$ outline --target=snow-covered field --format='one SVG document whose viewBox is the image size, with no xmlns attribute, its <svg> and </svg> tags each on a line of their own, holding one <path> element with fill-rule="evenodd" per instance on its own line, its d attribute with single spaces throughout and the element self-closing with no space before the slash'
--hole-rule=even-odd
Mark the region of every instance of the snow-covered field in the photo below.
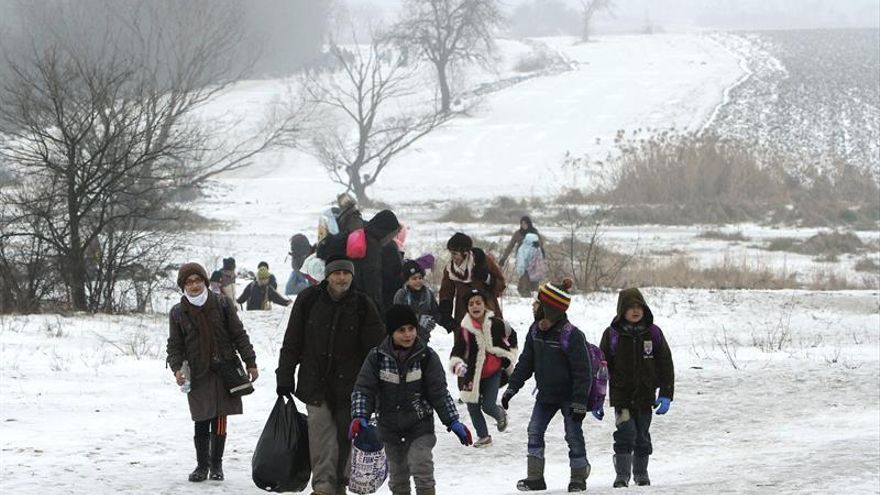
<svg viewBox="0 0 880 495">
<path fill-rule="evenodd" d="M 721 291 L 647 289 L 646 297 L 672 346 L 677 370 L 676 397 L 669 415 L 657 418 L 652 428 L 655 450 L 651 471 L 655 493 L 879 493 L 880 489 L 880 300 L 879 292 Z M 169 292 L 149 316 L 58 316 L 0 317 L 0 489 L 4 493 L 257 493 L 250 479 L 250 457 L 274 398 L 274 370 L 287 317 L 282 309 L 241 314 L 257 351 L 261 375 L 256 393 L 245 398 L 245 414 L 230 419 L 224 483 L 189 484 L 185 477 L 193 467 L 192 426 L 185 401 L 163 363 L 168 309 L 179 297 Z M 737 58 L 713 37 L 697 35 L 608 36 L 595 43 L 576 45 L 565 39 L 541 40 L 569 61 L 571 70 L 531 78 L 490 92 L 473 116 L 460 118 L 425 139 L 386 170 L 372 196 L 393 205 L 409 228 L 408 253 L 416 255 L 443 245 L 451 232 L 461 229 L 487 240 L 506 239 L 497 225 L 448 223 L 436 220 L 454 200 L 484 206 L 495 196 L 532 197 L 559 193 L 565 185 L 584 186 L 590 171 L 573 172 L 558 167 L 564 155 L 605 157 L 618 130 L 656 127 L 703 128 L 744 73 Z M 311 157 L 295 150 L 258 155 L 255 165 L 220 178 L 194 207 L 199 213 L 222 222 L 221 227 L 187 234 L 178 261 L 199 260 L 211 271 L 224 256 L 235 256 L 240 268 L 253 270 L 259 260 L 267 260 L 283 285 L 287 274 L 287 238 L 300 230 L 314 239 L 317 212 L 327 207 L 340 190 Z M 438 493 L 515 493 L 515 481 L 525 473 L 525 438 L 531 398 L 523 392 L 512 401 L 511 427 L 488 450 L 464 449 L 449 432 L 439 431 L 435 458 Z M 773 237 L 808 237 L 816 231 L 733 225 L 722 230 L 739 231 L 752 240 L 738 245 L 694 238 L 703 227 L 614 227 L 605 234 L 611 243 L 658 251 L 682 249 L 709 262 L 723 255 L 757 257 L 755 245 Z M 593 493 L 612 493 L 611 440 L 613 422 L 589 419 L 585 428 L 593 473 L 588 483 Z M 283 81 L 249 81 L 205 110 L 216 114 L 244 112 L 253 117 L 286 90 Z M 595 342 L 614 313 L 616 294 L 577 296 L 570 312 L 572 320 Z M 564 493 L 568 472 L 560 421 L 556 420 L 548 435 L 548 493 Z M 474 73 L 467 78 L 471 86 L 516 76 L 510 68 L 527 49 L 510 40 L 502 45 L 504 61 L 497 74 Z M 530 302 L 510 295 L 504 299 L 505 313 L 520 332 L 526 331 Z M 815 264 L 807 257 L 766 252 L 768 263 L 807 269 Z M 431 341 L 441 355 L 448 355 L 452 338 L 439 330 Z M 563 234 L 560 225 L 537 225 L 552 236 Z M 877 232 L 858 233 L 867 242 L 877 242 Z"/>
<path fill-rule="evenodd" d="M 880 486 L 880 321 L 877 292 L 778 292 L 700 291 L 649 289 L 645 295 L 672 346 L 676 367 L 676 396 L 669 414 L 655 419 L 652 429 L 655 451 L 650 468 L 654 493 L 876 493 Z M 4 493 L 258 493 L 250 479 L 250 458 L 274 399 L 274 371 L 286 317 L 283 308 L 267 312 L 244 312 L 242 316 L 257 351 L 261 375 L 254 394 L 245 398 L 245 415 L 230 418 L 224 482 L 188 483 L 185 478 L 194 465 L 191 424 L 186 401 L 163 364 L 166 317 L 77 317 L 37 316 L 0 319 L 0 360 L 2 408 L 0 419 L 2 489 Z M 515 480 L 525 475 L 525 430 L 532 403 L 530 382 L 511 404 L 511 426 L 487 449 L 464 448 L 439 425 L 435 458 L 438 493 L 516 494 Z M 611 461 L 612 421 L 597 422 L 588 416 L 585 428 L 593 472 L 588 483 L 591 493 L 614 493 Z M 615 293 L 576 297 L 569 316 L 596 342 L 616 307 Z M 567 484 L 567 457 L 561 422 L 557 418 L 548 430 L 548 493 L 563 493 Z M 506 298 L 505 312 L 518 332 L 525 332 L 529 313 L 528 299 Z M 439 328 L 431 340 L 441 356 L 448 355 L 452 338 Z"/>
</svg>

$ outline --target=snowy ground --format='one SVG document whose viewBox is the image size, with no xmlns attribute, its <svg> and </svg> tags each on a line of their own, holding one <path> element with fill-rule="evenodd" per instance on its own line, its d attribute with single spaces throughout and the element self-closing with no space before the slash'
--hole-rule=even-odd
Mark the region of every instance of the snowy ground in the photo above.
<svg viewBox="0 0 880 495">
<path fill-rule="evenodd" d="M 880 309 L 876 291 L 828 292 L 746 292 L 649 289 L 646 295 L 671 343 L 677 367 L 677 393 L 670 414 L 654 422 L 655 455 L 651 467 L 656 493 L 877 493 L 880 489 Z M 170 294 L 156 305 L 157 315 L 141 317 L 79 317 L 41 316 L 0 318 L 0 488 L 5 493 L 257 493 L 250 480 L 250 456 L 274 399 L 274 371 L 286 318 L 280 307 L 268 313 L 242 314 L 257 351 L 261 375 L 256 394 L 245 398 L 246 414 L 230 419 L 226 461 L 227 481 L 196 486 L 184 480 L 193 466 L 192 427 L 185 402 L 163 365 L 168 309 L 177 297 Z M 686 35 L 609 36 L 596 43 L 575 46 L 566 40 L 543 40 L 572 62 L 572 70 L 530 79 L 489 94 L 477 113 L 436 132 L 387 170 L 374 196 L 393 205 L 410 228 L 409 254 L 437 249 L 458 228 L 490 240 L 504 239 L 498 225 L 445 223 L 436 220 L 454 199 L 483 206 L 498 194 L 526 197 L 558 192 L 566 185 L 583 185 L 590 175 L 557 168 L 565 153 L 604 157 L 617 130 L 656 126 L 701 129 L 743 74 L 738 60 L 712 37 Z M 297 151 L 261 154 L 253 166 L 215 181 L 207 199 L 194 205 L 201 214 L 223 221 L 221 228 L 188 234 L 178 262 L 193 258 L 214 269 L 224 256 L 235 255 L 241 268 L 253 270 L 260 259 L 268 261 L 282 284 L 286 278 L 287 238 L 300 230 L 314 239 L 316 213 L 327 206 L 341 189 L 330 182 L 312 158 Z M 511 426 L 489 450 L 464 449 L 450 433 L 439 431 L 435 455 L 439 493 L 515 493 L 514 483 L 524 472 L 525 430 L 532 400 L 523 392 L 512 402 Z M 642 227 L 613 228 L 608 235 L 615 244 L 648 246 L 656 250 L 685 249 L 711 261 L 729 245 L 693 237 L 706 227 Z M 611 493 L 611 421 L 588 420 L 586 429 L 593 474 L 589 482 L 592 492 Z M 570 316 L 596 342 L 616 307 L 614 293 L 577 297 Z M 210 111 L 257 111 L 285 91 L 283 82 L 245 82 Z M 567 483 L 567 464 L 559 421 L 549 431 L 548 493 L 562 493 Z M 806 237 L 816 232 L 799 229 L 780 231 L 754 226 L 728 226 L 755 240 L 733 252 L 755 257 L 749 245 L 776 236 Z M 521 332 L 527 327 L 529 303 L 509 296 L 504 301 L 507 316 Z M 514 76 L 509 68 L 524 49 L 506 42 L 507 64 L 493 78 Z M 451 339 L 440 331 L 432 341 L 441 355 L 448 355 Z M 558 225 L 538 225 L 552 235 L 562 235 Z M 478 85 L 492 78 L 475 74 L 469 81 Z M 877 232 L 865 232 L 862 240 L 876 242 Z M 809 262 L 793 254 L 784 262 Z M 461 188 L 462 181 L 486 185 Z"/>
<path fill-rule="evenodd" d="M 651 466 L 654 493 L 876 493 L 880 487 L 880 326 L 877 292 L 718 292 L 651 289 L 645 295 L 672 346 L 676 367 L 676 396 L 669 414 L 655 419 L 652 429 L 655 451 Z M 185 477 L 194 465 L 191 424 L 186 402 L 163 363 L 167 324 L 164 317 L 75 317 L 37 316 L 0 319 L 0 395 L 3 404 L 0 413 L 0 486 L 4 493 L 258 493 L 250 479 L 250 460 L 262 426 L 274 402 L 274 370 L 285 319 L 283 308 L 266 313 L 244 312 L 243 319 L 257 351 L 260 373 L 256 393 L 245 398 L 245 415 L 230 418 L 224 483 L 189 484 Z M 495 444 L 486 450 L 465 449 L 438 424 L 438 444 L 434 452 L 438 493 L 515 494 L 515 480 L 524 475 L 526 428 L 532 402 L 529 383 L 512 402 L 510 430 L 494 435 Z M 593 472 L 588 484 L 592 493 L 613 493 L 611 457 L 612 421 L 587 419 L 585 430 Z M 575 298 L 570 318 L 597 342 L 615 307 L 614 293 Z M 557 418 L 548 431 L 548 493 L 563 493 L 567 482 L 567 459 L 561 423 Z M 504 301 L 506 314 L 520 333 L 526 330 L 529 301 L 510 297 Z M 442 357 L 448 355 L 452 338 L 439 329 L 431 341 Z M 724 353 L 725 342 L 737 369 Z"/>
</svg>

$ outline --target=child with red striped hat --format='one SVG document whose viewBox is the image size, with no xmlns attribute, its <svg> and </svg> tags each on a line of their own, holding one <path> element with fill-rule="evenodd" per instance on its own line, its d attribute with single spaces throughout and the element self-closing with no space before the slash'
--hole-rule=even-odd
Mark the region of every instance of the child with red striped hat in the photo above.
<svg viewBox="0 0 880 495">
<path fill-rule="evenodd" d="M 526 337 L 522 352 L 510 378 L 508 386 L 502 398 L 502 406 L 507 410 L 510 400 L 534 373 L 537 392 L 528 429 L 527 477 L 516 484 L 519 491 L 547 490 L 544 475 L 545 432 L 550 422 L 557 412 L 562 412 L 566 438 L 569 448 L 569 461 L 571 472 L 568 492 L 586 491 L 586 480 L 590 471 L 582 425 L 587 412 L 587 400 L 590 393 L 592 366 L 585 336 L 578 328 L 569 323 L 566 313 L 571 301 L 570 290 L 574 282 L 567 277 L 560 283 L 546 283 L 539 288 L 535 309 L 535 320 Z"/>
</svg>

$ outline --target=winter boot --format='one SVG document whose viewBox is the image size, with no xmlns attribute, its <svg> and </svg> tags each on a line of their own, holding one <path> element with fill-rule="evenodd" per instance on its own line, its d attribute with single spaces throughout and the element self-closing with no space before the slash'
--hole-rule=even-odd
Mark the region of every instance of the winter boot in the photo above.
<svg viewBox="0 0 880 495">
<path fill-rule="evenodd" d="M 499 408 L 499 410 L 501 413 L 501 417 L 497 419 L 496 425 L 499 432 L 504 432 L 508 425 L 508 417 L 507 412 Z"/>
<path fill-rule="evenodd" d="M 209 462 L 210 458 L 209 454 L 210 444 L 210 435 L 196 435 L 194 438 L 194 443 L 196 451 L 197 463 L 197 467 L 190 474 L 188 478 L 190 482 L 199 482 L 203 481 L 207 478 L 209 470 Z"/>
<path fill-rule="evenodd" d="M 418 488 L 417 486 L 416 491 L 416 495 L 436 495 L 436 492 L 435 487 L 425 488 Z"/>
<path fill-rule="evenodd" d="M 571 468 L 570 482 L 568 486 L 568 492 L 581 492 L 586 491 L 586 481 L 591 471 L 591 467 L 589 464 L 580 468 Z"/>
<path fill-rule="evenodd" d="M 616 477 L 613 484 L 614 488 L 623 487 L 627 487 L 630 479 L 632 467 L 632 454 L 617 454 L 613 456 L 613 461 L 616 473 Z"/>
<path fill-rule="evenodd" d="M 222 459 L 225 447 L 226 435 L 221 435 L 211 434 L 211 441 L 210 464 L 210 472 L 209 479 L 220 481 L 224 480 L 224 475 L 222 467 Z"/>
<path fill-rule="evenodd" d="M 632 462 L 632 470 L 633 480 L 637 486 L 647 486 L 651 485 L 647 469 L 649 458 L 648 456 L 634 456 Z"/>
<path fill-rule="evenodd" d="M 527 456 L 527 478 L 517 481 L 517 489 L 520 491 L 535 491 L 546 490 L 546 484 L 544 478 L 544 470 L 545 460 L 532 456 Z"/>
</svg>

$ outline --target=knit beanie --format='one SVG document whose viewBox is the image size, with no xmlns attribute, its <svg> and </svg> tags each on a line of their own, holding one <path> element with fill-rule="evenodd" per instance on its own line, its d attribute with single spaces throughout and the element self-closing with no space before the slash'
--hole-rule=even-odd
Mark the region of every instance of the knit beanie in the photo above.
<svg viewBox="0 0 880 495">
<path fill-rule="evenodd" d="M 539 288 L 538 295 L 538 299 L 541 303 L 543 311 L 544 317 L 548 320 L 555 322 L 562 318 L 570 305 L 571 299 L 570 290 L 573 286 L 573 279 L 566 277 L 561 282 L 556 284 L 546 283 Z"/>
<path fill-rule="evenodd" d="M 473 249 L 473 242 L 471 238 L 465 234 L 460 232 L 456 232 L 447 242 L 447 249 L 455 251 L 465 251 Z"/>
<path fill-rule="evenodd" d="M 396 234 L 400 226 L 399 222 L 395 214 L 390 210 L 379 210 L 379 212 L 367 222 L 366 229 L 376 237 L 381 238 L 391 234 Z"/>
<path fill-rule="evenodd" d="M 223 270 L 234 270 L 236 266 L 236 262 L 234 258 L 232 257 L 228 257 L 230 258 L 225 258 L 222 260 L 223 264 Z"/>
<path fill-rule="evenodd" d="M 351 260 L 344 256 L 333 255 L 327 261 L 325 267 L 325 277 L 329 277 L 330 274 L 336 271 L 346 271 L 354 275 L 354 265 Z"/>
<path fill-rule="evenodd" d="M 420 264 L 413 260 L 407 260 L 403 265 L 402 271 L 405 278 L 406 279 L 416 274 L 421 274 L 424 278 L 425 274 L 425 270 Z"/>
<path fill-rule="evenodd" d="M 418 319 L 415 313 L 411 307 L 407 305 L 395 304 L 390 307 L 386 314 L 386 330 L 389 335 L 394 333 L 398 329 L 403 326 L 408 324 L 418 328 Z"/>
<path fill-rule="evenodd" d="M 206 270 L 198 263 L 190 262 L 182 265 L 179 270 L 177 280 L 177 284 L 180 289 L 184 290 L 186 281 L 190 276 L 195 275 L 200 276 L 206 285 L 209 284 L 209 279 Z"/>
<path fill-rule="evenodd" d="M 637 304 L 642 306 L 646 311 L 650 311 L 641 292 L 636 288 L 628 288 L 620 291 L 617 306 L 617 317 L 623 320 L 626 310 Z"/>
<path fill-rule="evenodd" d="M 257 271 L 257 279 L 260 280 L 267 280 L 270 278 L 270 274 L 269 269 L 265 266 L 260 266 Z"/>
<path fill-rule="evenodd" d="M 257 266 L 259 267 L 257 268 L 264 267 L 267 269 L 270 267 L 266 261 L 260 261 Z"/>
</svg>

